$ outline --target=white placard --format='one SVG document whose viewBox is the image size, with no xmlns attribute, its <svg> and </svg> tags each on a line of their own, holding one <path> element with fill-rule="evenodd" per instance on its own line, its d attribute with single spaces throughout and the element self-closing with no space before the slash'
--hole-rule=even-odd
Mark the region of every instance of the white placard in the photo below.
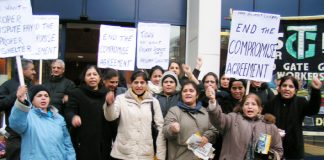
<svg viewBox="0 0 324 160">
<path fill-rule="evenodd" d="M 33 53 L 28 55 L 24 55 L 24 58 L 31 59 L 39 60 L 42 59 L 57 59 L 58 57 L 59 43 L 59 16 L 57 15 L 33 15 L 33 29 L 35 37 L 35 40 L 33 46 L 34 51 Z"/>
<path fill-rule="evenodd" d="M 167 69 L 168 67 L 169 61 L 169 57 L 170 35 L 170 24 L 145 23 L 139 23 L 138 25 L 137 38 L 137 67 L 141 69 L 150 69 L 154 66 L 156 65 L 160 65 L 163 69 Z"/>
<path fill-rule="evenodd" d="M 0 58 L 8 57 L 12 57 L 18 55 L 23 55 L 32 53 L 33 35 L 32 29 L 32 25 L 29 24 L 32 22 L 32 11 L 31 6 L 29 0 L 1 0 L 0 3 Z"/>
<path fill-rule="evenodd" d="M 280 15 L 262 13 L 256 12 L 238 11 L 234 11 L 232 17 L 230 37 L 228 45 L 227 61 L 226 66 L 225 74 L 231 77 L 243 79 L 255 80 L 267 82 L 271 81 L 273 69 L 276 51 L 276 47 L 278 40 L 278 32 L 280 19 Z"/>
<path fill-rule="evenodd" d="M 100 36 L 98 54 L 98 64 L 97 64 L 99 68 L 106 68 L 108 67 L 120 70 L 134 70 L 135 64 L 135 59 L 136 37 L 136 29 L 134 28 L 119 27 L 106 25 L 101 25 L 100 30 Z"/>
</svg>

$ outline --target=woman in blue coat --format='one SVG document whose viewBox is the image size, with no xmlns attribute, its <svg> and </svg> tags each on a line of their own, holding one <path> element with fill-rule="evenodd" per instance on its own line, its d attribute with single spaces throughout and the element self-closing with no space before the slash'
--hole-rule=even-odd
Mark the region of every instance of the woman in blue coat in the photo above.
<svg viewBox="0 0 324 160">
<path fill-rule="evenodd" d="M 17 91 L 17 99 L 12 109 L 10 117 L 9 116 L 10 127 L 15 131 L 22 136 L 21 152 L 20 156 L 21 160 L 37 159 L 70 160 L 75 160 L 76 158 L 75 152 L 68 132 L 64 118 L 59 114 L 57 109 L 53 106 L 49 106 L 50 101 L 50 97 L 48 89 L 42 85 L 37 85 L 30 88 L 30 93 L 29 93 L 31 102 L 26 100 L 27 96 L 27 86 L 20 86 Z"/>
</svg>

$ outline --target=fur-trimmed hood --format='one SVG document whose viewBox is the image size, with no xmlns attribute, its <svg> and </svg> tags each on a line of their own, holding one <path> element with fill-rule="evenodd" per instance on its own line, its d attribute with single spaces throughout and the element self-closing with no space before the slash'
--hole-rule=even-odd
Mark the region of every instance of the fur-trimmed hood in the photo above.
<svg viewBox="0 0 324 160">
<path fill-rule="evenodd" d="M 270 114 L 269 115 L 268 113 L 261 116 L 264 118 L 262 118 L 265 123 L 269 123 L 274 124 L 276 123 L 276 117 L 274 115 Z"/>
</svg>

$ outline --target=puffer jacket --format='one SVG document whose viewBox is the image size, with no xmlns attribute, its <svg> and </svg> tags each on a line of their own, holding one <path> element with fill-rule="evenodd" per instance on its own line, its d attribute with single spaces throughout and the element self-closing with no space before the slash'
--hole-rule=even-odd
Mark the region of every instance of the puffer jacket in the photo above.
<svg viewBox="0 0 324 160">
<path fill-rule="evenodd" d="M 10 123 L 10 127 L 15 131 L 21 135 L 22 139 L 21 150 L 21 155 L 20 153 L 21 160 L 28 160 L 32 159 L 37 160 L 45 159 L 50 160 L 75 160 L 76 156 L 71 140 L 70 136 L 68 132 L 64 118 L 60 115 L 55 107 L 49 107 L 48 110 L 50 110 L 52 114 L 45 113 L 41 109 L 33 107 L 30 102 L 24 104 L 16 100 L 16 101 L 9 118 Z"/>
<path fill-rule="evenodd" d="M 151 108 L 152 104 L 155 113 L 154 120 L 158 127 L 159 132 L 156 143 L 157 145 L 157 151 L 156 155 L 159 160 L 164 160 L 166 155 L 166 144 L 162 130 L 163 124 L 164 122 L 162 114 L 159 103 L 151 94 L 152 93 L 147 92 L 142 96 L 142 100 L 139 100 L 130 88 L 126 93 L 117 96 L 114 103 L 109 105 L 108 106 L 106 102 L 103 106 L 105 117 L 108 121 L 112 121 L 119 118 L 119 123 L 116 140 L 113 146 L 111 154 L 112 157 L 120 159 L 145 160 L 152 160 L 154 153 L 152 136 L 151 129 L 152 115 Z"/>
<path fill-rule="evenodd" d="M 212 104 L 210 103 L 208 107 L 210 120 L 213 125 L 218 129 L 219 129 L 223 136 L 223 141 L 221 153 L 220 158 L 222 160 L 240 160 L 245 159 L 248 151 L 248 147 L 251 141 L 253 145 L 253 150 L 255 150 L 256 145 L 257 141 L 261 134 L 266 134 L 271 135 L 271 139 L 270 150 L 275 151 L 282 157 L 283 153 L 282 141 L 277 127 L 273 124 L 274 120 L 271 121 L 263 116 L 258 117 L 252 120 L 245 117 L 240 113 L 236 113 L 234 112 L 227 114 L 222 113 L 221 107 L 217 104 Z M 274 117 L 272 116 L 266 116 L 269 117 Z"/>
</svg>

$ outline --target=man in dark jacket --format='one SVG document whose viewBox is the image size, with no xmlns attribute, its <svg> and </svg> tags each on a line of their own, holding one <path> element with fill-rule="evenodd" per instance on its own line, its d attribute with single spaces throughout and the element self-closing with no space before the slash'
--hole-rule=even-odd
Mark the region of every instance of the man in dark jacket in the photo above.
<svg viewBox="0 0 324 160">
<path fill-rule="evenodd" d="M 68 97 L 67 93 L 74 88 L 75 88 L 75 86 L 74 82 L 64 77 L 65 68 L 65 64 L 63 60 L 57 59 L 51 63 L 51 74 L 50 78 L 43 84 L 49 89 L 51 96 L 51 105 L 52 105 L 58 109 L 60 114 L 63 115 L 64 108 L 64 104 L 68 101 Z"/>
<path fill-rule="evenodd" d="M 15 74 L 15 75 L 12 79 L 5 82 L 0 86 L 0 111 L 4 111 L 6 115 L 6 123 L 7 125 L 6 130 L 9 134 L 9 136 L 7 139 L 6 144 L 7 142 L 6 149 L 6 159 L 9 160 L 19 160 L 20 158 L 20 149 L 21 139 L 19 135 L 10 128 L 9 129 L 8 118 L 9 116 L 12 108 L 16 99 L 16 93 L 17 89 L 20 84 L 19 79 L 17 74 Z M 23 74 L 25 83 L 26 84 L 28 88 L 32 85 L 32 81 L 34 78 L 36 74 L 33 62 L 30 60 L 22 59 L 21 63 L 22 63 Z"/>
</svg>

